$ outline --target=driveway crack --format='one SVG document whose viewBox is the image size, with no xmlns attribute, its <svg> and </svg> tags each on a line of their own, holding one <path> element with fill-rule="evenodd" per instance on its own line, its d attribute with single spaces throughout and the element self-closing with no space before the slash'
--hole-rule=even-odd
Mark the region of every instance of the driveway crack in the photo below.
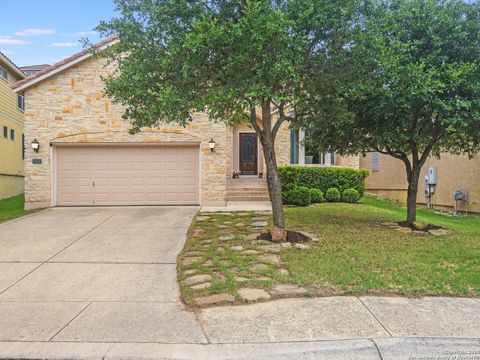
<svg viewBox="0 0 480 360">
<path fill-rule="evenodd" d="M 195 319 L 201 330 L 207 342 L 207 344 L 211 344 L 211 341 L 203 325 L 203 323 L 199 316 L 199 313 L 195 312 L 194 315 Z"/>
<path fill-rule="evenodd" d="M 48 340 L 51 341 L 62 331 L 71 323 L 81 314 L 94 302 L 89 302 L 84 308 L 69 321 L 58 331 Z"/>
</svg>

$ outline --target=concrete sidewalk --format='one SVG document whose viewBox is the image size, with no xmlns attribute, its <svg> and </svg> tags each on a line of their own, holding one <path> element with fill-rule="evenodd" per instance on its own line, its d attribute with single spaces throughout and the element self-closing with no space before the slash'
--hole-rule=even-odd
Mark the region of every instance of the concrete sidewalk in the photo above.
<svg viewBox="0 0 480 360">
<path fill-rule="evenodd" d="M 115 309 L 115 304 L 107 302 L 97 312 L 97 321 L 90 321 L 86 328 L 78 318 L 71 322 L 77 323 L 74 343 L 72 339 L 72 331 L 68 337 L 57 336 L 48 341 L 10 341 L 0 342 L 0 358 L 5 359 L 72 359 L 259 359 L 409 359 L 471 360 L 480 358 L 480 299 L 433 297 L 411 299 L 400 297 L 358 297 L 346 296 L 308 299 L 287 299 L 249 305 L 216 307 L 203 310 L 196 316 L 197 327 L 201 329 L 203 336 L 193 336 L 191 323 L 180 323 L 173 318 L 166 322 L 160 319 L 137 318 L 137 307 L 130 308 L 130 316 L 124 313 L 118 322 L 104 322 Z M 163 341 L 153 341 L 145 337 L 145 332 L 152 334 L 162 334 Z"/>
<path fill-rule="evenodd" d="M 249 359 L 264 360 L 311 360 L 315 359 L 328 360 L 467 360 L 475 360 L 480 359 L 480 340 L 470 339 L 415 338 L 373 338 L 375 339 L 331 341 L 228 344 L 170 344 L 148 343 L 82 343 L 66 342 L 60 343 L 30 342 L 26 343 L 20 342 L 0 343 L 0 359 L 65 359 L 90 360 L 94 359 L 117 360 L 131 359 L 208 360 L 218 360 L 222 359 L 241 360 Z"/>
</svg>

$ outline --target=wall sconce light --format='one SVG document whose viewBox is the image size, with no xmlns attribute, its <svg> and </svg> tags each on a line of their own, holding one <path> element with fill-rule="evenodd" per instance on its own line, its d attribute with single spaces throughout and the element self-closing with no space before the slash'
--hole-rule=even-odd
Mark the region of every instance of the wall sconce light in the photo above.
<svg viewBox="0 0 480 360">
<path fill-rule="evenodd" d="M 32 145 L 32 150 L 33 148 L 34 152 L 38 153 L 40 145 L 36 139 L 37 138 L 35 138 L 31 145 Z"/>
<path fill-rule="evenodd" d="M 216 144 L 214 140 L 212 139 L 214 138 L 211 138 L 208 143 L 209 147 L 212 153 L 214 151 Z"/>
</svg>

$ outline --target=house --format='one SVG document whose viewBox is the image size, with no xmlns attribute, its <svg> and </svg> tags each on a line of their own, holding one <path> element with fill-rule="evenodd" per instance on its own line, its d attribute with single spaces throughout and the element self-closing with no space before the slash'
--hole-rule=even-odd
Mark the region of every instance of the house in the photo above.
<svg viewBox="0 0 480 360">
<path fill-rule="evenodd" d="M 480 213 L 480 155 L 470 159 L 466 156 L 448 154 L 444 153 L 439 159 L 430 157 L 422 168 L 418 190 L 417 203 L 441 209 Z M 407 190 L 407 182 L 405 168 L 403 162 L 390 156 L 374 152 L 360 158 L 360 167 L 369 170 L 370 174 L 366 181 L 367 193 L 399 201 L 406 202 Z M 428 174 L 430 167 L 434 167 L 436 172 L 436 186 L 429 186 L 425 182 L 425 178 Z M 466 196 L 466 200 L 455 200 L 454 194 L 458 192 Z"/>
<path fill-rule="evenodd" d="M 156 128 L 146 128 L 136 135 L 129 134 L 130 123 L 122 119 L 124 108 L 104 96 L 102 76 L 108 74 L 112 70 L 101 57 L 94 56 L 89 52 L 80 52 L 15 84 L 15 91 L 26 96 L 26 109 L 25 116 L 27 149 L 25 167 L 25 182 L 26 209 L 51 206 L 102 205 L 209 205 L 224 206 L 227 200 L 268 200 L 264 178 L 258 179 L 264 172 L 265 166 L 260 144 L 254 130 L 246 124 L 240 124 L 232 128 L 224 124 L 210 121 L 205 113 L 193 113 L 193 121 L 185 127 L 174 124 L 165 124 Z M 276 141 L 277 161 L 279 165 L 299 163 L 326 163 L 325 158 L 304 156 L 305 151 L 299 141 L 302 135 L 291 131 L 285 122 L 278 133 Z M 96 45 L 100 51 L 118 41 L 113 37 Z M 358 161 L 338 158 L 337 163 L 359 167 Z M 241 179 L 232 179 L 233 171 L 241 171 Z M 36 153 L 32 148 L 31 143 L 40 145 Z"/>
<path fill-rule="evenodd" d="M 0 199 L 23 193 L 24 183 L 23 159 L 24 155 L 23 145 L 24 123 L 24 100 L 23 95 L 15 93 L 10 86 L 20 80 L 25 78 L 25 74 L 9 59 L 0 51 L 0 157 Z"/>
<path fill-rule="evenodd" d="M 26 76 L 30 76 L 51 66 L 48 64 L 39 64 L 37 65 L 32 65 L 24 66 L 20 67 L 20 69 Z"/>
</svg>

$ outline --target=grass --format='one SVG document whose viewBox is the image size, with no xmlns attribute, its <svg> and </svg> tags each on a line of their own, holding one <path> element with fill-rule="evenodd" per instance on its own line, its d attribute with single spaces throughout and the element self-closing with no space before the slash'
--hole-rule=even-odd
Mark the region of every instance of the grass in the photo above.
<svg viewBox="0 0 480 360">
<path fill-rule="evenodd" d="M 24 210 L 24 194 L 23 194 L 0 200 L 0 223 L 34 212 L 39 210 Z"/>
<path fill-rule="evenodd" d="M 260 246 L 252 245 L 247 236 L 258 231 L 249 227 L 253 221 L 268 220 L 269 216 L 259 215 L 252 212 L 237 212 L 230 215 L 225 215 L 221 213 L 210 214 L 201 214 L 201 217 L 207 215 L 209 219 L 205 221 L 194 221 L 191 227 L 186 245 L 179 257 L 179 275 L 180 285 L 185 302 L 190 305 L 194 305 L 194 298 L 219 293 L 227 293 L 235 296 L 240 301 L 236 290 L 243 287 L 252 287 L 270 290 L 274 281 L 286 282 L 289 278 L 279 272 L 281 267 L 277 264 L 261 261 L 258 257 L 267 254 L 261 250 Z M 190 276 L 200 274 L 210 275 L 212 279 L 210 289 L 195 290 L 183 284 L 183 280 Z M 265 264 L 265 268 L 254 271 L 249 268 L 254 264 Z M 243 251 L 256 249 L 259 254 L 245 254 Z M 230 248 L 236 246 L 243 246 L 242 251 L 235 251 Z M 186 265 L 185 260 L 190 258 L 197 259 L 192 263 Z M 230 236 L 234 237 L 230 240 L 221 240 L 222 236 Z M 189 275 L 188 271 L 196 271 Z M 238 278 L 246 278 L 240 282 Z"/>
<path fill-rule="evenodd" d="M 324 294 L 340 293 L 424 295 L 476 296 L 480 295 L 480 217 L 453 217 L 436 213 L 432 210 L 418 209 L 418 220 L 453 229 L 453 234 L 445 236 L 418 236 L 401 233 L 381 225 L 382 222 L 404 220 L 406 208 L 392 202 L 369 198 L 364 198 L 361 204 L 325 203 L 315 207 L 286 209 L 287 228 L 311 232 L 323 240 L 320 246 L 315 246 L 304 252 L 282 252 L 282 260 L 286 263 L 294 282 L 303 286 L 312 286 Z"/>
<path fill-rule="evenodd" d="M 378 294 L 467 296 L 480 296 L 480 218 L 472 216 L 466 217 L 453 217 L 426 209 L 418 209 L 418 220 L 444 227 L 452 230 L 452 234 L 440 236 L 424 236 L 402 233 L 381 224 L 385 222 L 404 220 L 406 208 L 396 203 L 365 197 L 360 204 L 325 203 L 309 207 L 285 207 L 287 229 L 312 233 L 322 241 L 310 244 L 310 249 L 300 250 L 294 247 L 282 249 L 279 255 L 281 263 L 268 263 L 259 259 L 266 253 L 261 246 L 252 243 L 246 236 L 253 233 L 251 223 L 260 219 L 270 219 L 269 215 L 260 215 L 253 212 L 233 213 L 229 215 L 209 214 L 207 220 L 193 222 L 185 248 L 179 258 L 179 280 L 185 302 L 190 305 L 195 305 L 194 298 L 219 293 L 228 293 L 235 296 L 237 302 L 241 301 L 237 291 L 244 287 L 254 287 L 270 291 L 275 284 L 282 283 L 295 284 L 306 289 L 305 295 Z M 212 279 L 211 288 L 196 290 L 182 283 L 187 277 L 198 274 L 209 274 Z M 243 245 L 243 250 L 254 249 L 259 253 L 251 255 L 231 250 L 231 246 Z M 254 272 L 249 266 L 263 262 L 268 266 L 264 269 Z M 221 242 L 220 237 L 232 234 L 233 240 Z M 196 260 L 189 264 L 184 263 L 185 259 L 196 256 Z M 241 282 L 236 280 L 239 276 L 249 280 Z"/>
</svg>

